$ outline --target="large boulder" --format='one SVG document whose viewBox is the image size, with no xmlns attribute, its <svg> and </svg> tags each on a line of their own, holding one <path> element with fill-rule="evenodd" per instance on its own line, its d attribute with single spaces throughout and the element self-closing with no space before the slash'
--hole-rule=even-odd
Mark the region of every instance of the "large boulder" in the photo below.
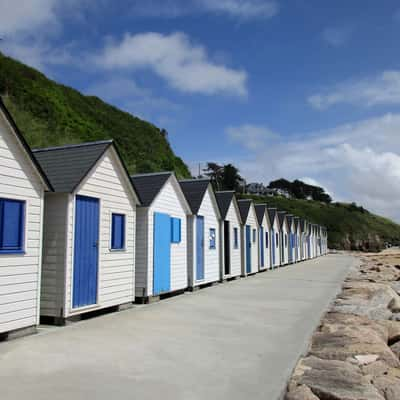
<svg viewBox="0 0 400 400">
<path fill-rule="evenodd" d="M 301 386 L 297 386 L 292 390 L 287 393 L 285 397 L 285 400 L 320 400 L 317 396 L 313 394 L 309 387 L 308 387 L 304 385 L 299 385 Z"/>
<path fill-rule="evenodd" d="M 367 317 L 376 320 L 389 320 L 393 312 L 398 312 L 400 309 L 400 297 L 388 284 L 359 281 L 345 282 L 342 293 L 337 298 L 333 307 L 333 311 L 345 313 L 350 313 Z"/>
<path fill-rule="evenodd" d="M 312 356 L 302 360 L 300 368 L 296 369 L 297 373 L 293 379 L 296 379 L 299 385 L 304 385 L 310 388 L 312 392 L 321 400 L 385 400 L 381 393 L 373 386 L 368 378 L 363 375 L 359 367 L 348 362 L 335 360 L 325 360 Z"/>
<path fill-rule="evenodd" d="M 382 376 L 375 378 L 372 382 L 375 387 L 379 390 L 380 394 L 384 396 L 385 400 L 400 400 L 400 380 L 397 378 L 389 375 L 387 376 Z"/>
</svg>

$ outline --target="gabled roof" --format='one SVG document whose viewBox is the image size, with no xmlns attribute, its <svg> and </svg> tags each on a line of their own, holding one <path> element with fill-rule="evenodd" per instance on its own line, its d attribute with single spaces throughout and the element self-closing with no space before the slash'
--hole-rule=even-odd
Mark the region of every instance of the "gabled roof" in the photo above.
<svg viewBox="0 0 400 400">
<path fill-rule="evenodd" d="M 290 230 L 292 225 L 292 224 L 294 216 L 293 218 L 293 215 L 289 214 L 287 214 L 286 217 L 288 224 Z"/>
<path fill-rule="evenodd" d="M 282 211 L 280 211 L 276 214 L 278 214 L 279 223 L 280 227 L 282 227 L 285 221 L 287 215 L 286 212 Z"/>
<path fill-rule="evenodd" d="M 239 209 L 242 221 L 242 223 L 245 223 L 247 219 L 251 204 L 252 204 L 252 200 L 248 199 L 239 199 L 238 202 Z"/>
<path fill-rule="evenodd" d="M 267 205 L 265 204 L 256 204 L 255 207 L 255 209 L 259 225 L 262 225 L 263 219 L 266 211 Z"/>
<path fill-rule="evenodd" d="M 296 216 L 294 218 L 295 228 L 296 232 L 298 230 L 300 223 L 300 218 Z"/>
<path fill-rule="evenodd" d="M 231 203 L 235 197 L 235 192 L 233 191 L 217 191 L 219 192 L 215 192 L 215 194 L 218 206 L 220 211 L 221 217 L 223 220 L 225 219 L 229 209 Z"/>
<path fill-rule="evenodd" d="M 155 173 L 139 174 L 131 176 L 131 180 L 138 194 L 141 201 L 141 205 L 145 207 L 150 206 L 150 205 L 161 190 L 167 181 L 173 174 L 173 172 L 158 172 L 160 173 Z"/>
<path fill-rule="evenodd" d="M 187 201 L 190 206 L 192 214 L 197 214 L 200 208 L 202 201 L 207 190 L 210 184 L 210 179 L 188 179 L 179 181 L 179 183 Z"/>
<path fill-rule="evenodd" d="M 13 118 L 3 102 L 0 95 L 0 108 L 15 134 L 16 138 L 24 149 L 28 157 L 36 169 L 45 186 L 49 190 L 53 190 L 52 186 L 48 178 L 40 165 L 33 154 L 31 149 L 24 137 L 17 126 Z"/>
<path fill-rule="evenodd" d="M 268 213 L 271 225 L 272 226 L 273 226 L 275 219 L 277 216 L 277 209 L 273 208 L 267 208 Z"/>
<path fill-rule="evenodd" d="M 55 192 L 72 193 L 78 186 L 109 147 L 114 145 L 112 140 L 101 141 L 54 147 L 33 150 L 34 155 L 46 174 Z"/>
<path fill-rule="evenodd" d="M 300 219 L 300 226 L 301 232 L 305 232 L 306 231 L 306 227 L 307 225 L 306 220 L 302 219 Z"/>
</svg>

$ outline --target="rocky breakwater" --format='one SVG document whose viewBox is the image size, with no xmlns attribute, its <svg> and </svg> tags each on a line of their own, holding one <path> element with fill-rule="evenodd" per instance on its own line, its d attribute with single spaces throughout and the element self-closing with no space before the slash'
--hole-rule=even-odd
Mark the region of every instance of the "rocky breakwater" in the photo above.
<svg viewBox="0 0 400 400">
<path fill-rule="evenodd" d="M 389 250 L 378 254 L 360 255 L 360 266 L 355 267 L 349 274 L 340 293 L 313 336 L 308 355 L 300 360 L 289 383 L 285 400 L 400 400 L 400 254 L 400 250 Z"/>
</svg>

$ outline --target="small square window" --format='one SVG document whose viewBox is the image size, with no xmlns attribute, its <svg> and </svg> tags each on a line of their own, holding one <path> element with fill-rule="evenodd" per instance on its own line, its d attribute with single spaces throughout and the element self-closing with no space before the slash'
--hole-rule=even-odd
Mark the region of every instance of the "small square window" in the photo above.
<svg viewBox="0 0 400 400">
<path fill-rule="evenodd" d="M 23 251 L 25 222 L 25 202 L 23 201 L 7 199 L 0 199 L 0 253 L 20 253 Z"/>
<path fill-rule="evenodd" d="M 234 233 L 234 249 L 238 249 L 239 245 L 238 233 L 238 229 L 236 226 L 233 231 Z"/>
<path fill-rule="evenodd" d="M 125 248 L 125 216 L 126 215 L 113 213 L 112 216 L 111 240 L 111 249 L 114 250 L 121 250 Z"/>
<path fill-rule="evenodd" d="M 209 233 L 209 248 L 212 249 L 216 249 L 216 229 L 214 228 L 210 228 Z"/>
<path fill-rule="evenodd" d="M 253 229 L 252 233 L 253 235 L 253 241 L 252 239 L 253 243 L 256 243 L 256 229 Z"/>
<path fill-rule="evenodd" d="M 181 241 L 181 219 L 177 218 L 171 218 L 171 242 L 174 243 L 180 243 Z"/>
</svg>

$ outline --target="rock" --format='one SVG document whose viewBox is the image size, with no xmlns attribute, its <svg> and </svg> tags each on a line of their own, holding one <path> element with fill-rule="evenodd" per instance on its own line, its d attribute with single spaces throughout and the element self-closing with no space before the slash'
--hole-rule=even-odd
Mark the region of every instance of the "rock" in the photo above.
<svg viewBox="0 0 400 400">
<path fill-rule="evenodd" d="M 381 376 L 376 378 L 372 382 L 375 387 L 376 387 L 386 400 L 400 400 L 400 380 L 394 377 L 390 376 Z"/>
<path fill-rule="evenodd" d="M 313 394 L 309 387 L 308 387 L 304 385 L 301 385 L 296 387 L 293 391 L 288 392 L 285 397 L 285 400 L 320 400 L 318 397 Z"/>
<path fill-rule="evenodd" d="M 392 310 L 395 311 L 400 310 L 400 296 L 387 284 L 359 281 L 357 282 L 347 282 L 344 286 L 343 292 L 338 297 L 333 306 L 333 311 L 345 313 L 352 313 L 357 315 L 366 316 L 371 319 L 377 320 L 390 319 L 392 315 Z"/>
<path fill-rule="evenodd" d="M 386 400 L 378 391 L 370 382 L 368 378 L 361 373 L 360 368 L 344 361 L 330 360 L 323 360 L 316 357 L 308 357 L 301 362 L 309 369 L 304 369 L 303 375 L 298 377 L 299 383 L 310 388 L 312 392 L 321 399 L 354 400 Z"/>
<path fill-rule="evenodd" d="M 364 375 L 370 375 L 373 377 L 375 377 L 388 374 L 390 370 L 390 367 L 384 362 L 380 360 L 379 360 L 369 364 L 361 367 L 362 371 Z"/>
<path fill-rule="evenodd" d="M 400 282 L 398 281 L 394 282 L 390 282 L 392 283 L 390 284 L 393 290 L 399 295 L 400 295 Z"/>
<path fill-rule="evenodd" d="M 368 354 L 366 355 L 355 355 L 354 358 L 358 361 L 359 365 L 367 365 L 372 363 L 376 361 L 379 357 L 378 355 L 372 354 Z"/>
<path fill-rule="evenodd" d="M 379 321 L 379 325 L 380 324 L 387 328 L 387 332 L 388 336 L 387 337 L 387 341 L 390 345 L 399 341 L 400 341 L 400 322 L 391 320 L 387 320 L 389 321 Z"/>
<path fill-rule="evenodd" d="M 390 320 L 395 321 L 400 321 L 400 313 L 395 313 L 397 314 L 392 314 L 390 318 Z"/>
<path fill-rule="evenodd" d="M 391 351 L 400 359 L 400 342 L 398 342 L 390 346 Z"/>
</svg>

